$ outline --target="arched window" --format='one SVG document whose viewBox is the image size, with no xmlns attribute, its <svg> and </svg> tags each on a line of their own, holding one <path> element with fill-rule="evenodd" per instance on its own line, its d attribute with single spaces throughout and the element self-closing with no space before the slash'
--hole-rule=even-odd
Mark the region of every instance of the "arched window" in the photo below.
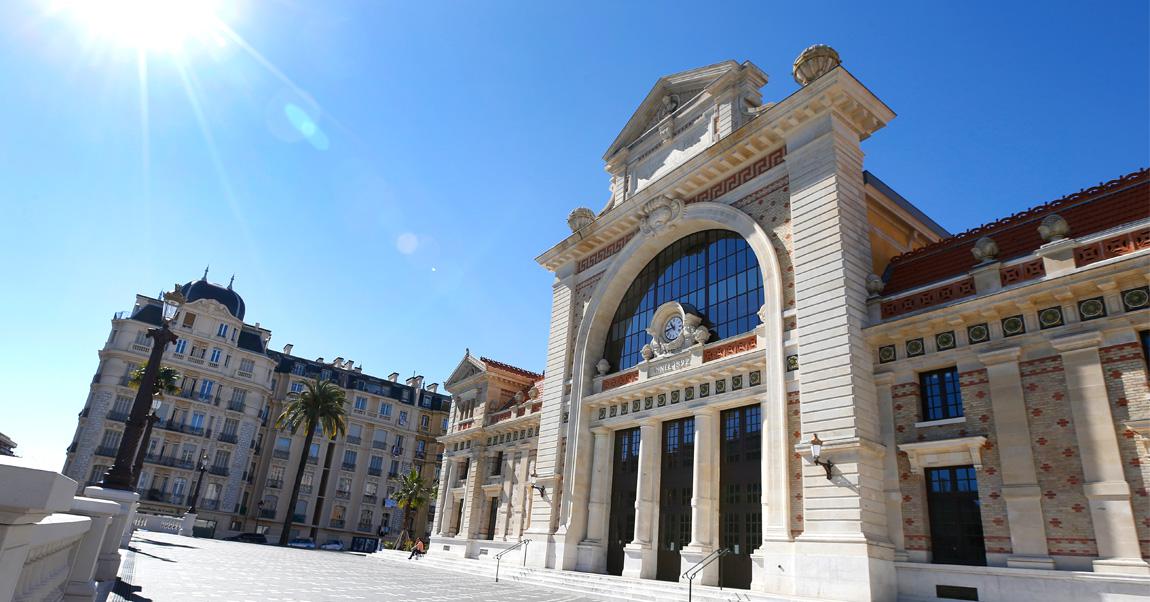
<svg viewBox="0 0 1150 602">
<path fill-rule="evenodd" d="M 724 230 L 708 230 L 686 236 L 669 245 L 644 267 L 623 297 L 610 325 L 604 355 L 614 370 L 625 370 L 641 362 L 641 348 L 651 340 L 646 330 L 655 311 L 663 303 L 674 301 L 693 306 L 704 318 L 704 325 L 711 329 L 711 342 L 750 331 L 761 322 L 757 313 L 764 301 L 762 277 L 756 256 L 745 240 L 738 234 Z"/>
</svg>

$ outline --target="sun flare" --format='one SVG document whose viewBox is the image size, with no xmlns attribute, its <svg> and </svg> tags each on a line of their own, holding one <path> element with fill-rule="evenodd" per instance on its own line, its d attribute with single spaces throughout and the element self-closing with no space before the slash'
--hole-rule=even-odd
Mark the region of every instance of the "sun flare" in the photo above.
<svg viewBox="0 0 1150 602">
<path fill-rule="evenodd" d="M 215 0 L 64 0 L 59 7 L 74 18 L 95 36 L 112 43 L 144 51 L 165 52 L 182 51 L 189 42 L 196 41 L 217 44 L 222 42 L 221 30 L 223 26 L 218 17 L 219 1 Z"/>
</svg>

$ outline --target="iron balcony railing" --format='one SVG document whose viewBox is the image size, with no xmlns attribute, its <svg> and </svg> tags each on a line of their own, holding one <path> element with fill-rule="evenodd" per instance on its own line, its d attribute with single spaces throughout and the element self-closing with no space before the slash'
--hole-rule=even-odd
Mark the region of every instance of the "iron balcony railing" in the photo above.
<svg viewBox="0 0 1150 602">
<path fill-rule="evenodd" d="M 222 442 L 234 444 L 238 443 L 238 435 L 234 433 L 220 433 L 217 438 Z"/>
<path fill-rule="evenodd" d="M 345 520 L 339 519 L 331 519 L 329 522 L 329 526 L 332 528 L 340 529 L 344 528 L 345 524 Z"/>
<path fill-rule="evenodd" d="M 117 410 L 113 409 L 107 413 L 107 419 L 113 421 L 124 422 L 130 417 L 130 412 L 126 411 Z"/>
<path fill-rule="evenodd" d="M 378 467 L 369 467 L 368 470 L 369 475 L 376 476 L 382 476 L 382 468 Z"/>
<path fill-rule="evenodd" d="M 357 526 L 357 530 L 363 532 L 372 532 L 372 526 L 370 522 L 360 522 Z"/>
<path fill-rule="evenodd" d="M 354 471 L 356 468 L 356 463 L 352 462 L 343 462 L 341 468 L 347 471 Z"/>
<path fill-rule="evenodd" d="M 208 500 L 203 500 L 199 503 L 199 507 L 204 510 L 218 510 L 219 506 L 219 499 L 206 499 Z"/>
<path fill-rule="evenodd" d="M 343 499 L 345 500 L 350 498 L 350 491 L 341 491 L 337 490 L 334 494 L 334 497 L 338 499 Z"/>
<path fill-rule="evenodd" d="M 266 482 L 266 487 L 273 489 L 278 489 L 282 488 L 283 483 L 282 479 L 277 479 L 269 478 Z"/>
<path fill-rule="evenodd" d="M 293 522 L 298 523 L 305 523 L 307 522 L 305 514 L 300 514 L 296 513 L 298 514 L 293 514 L 293 519 L 292 517 Z"/>
<path fill-rule="evenodd" d="M 388 448 L 388 444 L 384 441 L 372 441 L 371 447 L 374 449 L 386 450 Z"/>
<path fill-rule="evenodd" d="M 96 455 L 102 456 L 115 457 L 118 452 L 118 446 L 104 446 L 102 445 L 96 448 Z"/>
<path fill-rule="evenodd" d="M 299 490 L 300 494 L 306 495 L 310 495 L 313 490 L 313 485 L 307 485 L 301 484 L 300 488 Z"/>
<path fill-rule="evenodd" d="M 358 445 L 362 443 L 362 438 L 358 436 L 347 436 L 346 439 L 348 443 L 354 445 Z"/>
<path fill-rule="evenodd" d="M 228 410 L 237 412 L 242 413 L 245 411 L 245 404 L 241 401 L 230 401 L 227 407 Z"/>
<path fill-rule="evenodd" d="M 228 467 L 226 466 L 213 465 L 208 468 L 208 473 L 218 476 L 228 476 L 230 471 Z"/>
<path fill-rule="evenodd" d="M 274 519 L 276 514 L 276 509 L 261 509 L 259 512 L 259 517 L 266 519 Z"/>
<path fill-rule="evenodd" d="M 370 504 L 375 504 L 377 501 L 377 496 L 370 494 L 365 494 L 363 497 L 363 503 Z"/>
<path fill-rule="evenodd" d="M 279 459 L 288 459 L 290 455 L 290 450 L 278 449 L 273 449 L 273 457 Z"/>
</svg>

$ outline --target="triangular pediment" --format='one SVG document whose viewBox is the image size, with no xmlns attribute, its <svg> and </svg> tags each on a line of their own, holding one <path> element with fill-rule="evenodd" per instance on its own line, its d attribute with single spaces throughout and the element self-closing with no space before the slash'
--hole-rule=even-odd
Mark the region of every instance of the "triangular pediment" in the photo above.
<svg viewBox="0 0 1150 602">
<path fill-rule="evenodd" d="M 680 72 L 662 77 L 658 80 L 611 145 L 604 156 L 604 160 L 608 160 L 617 152 L 637 139 L 657 124 L 662 118 L 678 109 L 703 92 L 710 85 L 728 73 L 739 69 L 740 65 L 735 61 L 729 60 L 720 63 Z"/>
<path fill-rule="evenodd" d="M 444 387 L 450 391 L 454 385 L 480 373 L 486 372 L 486 366 L 477 358 L 468 353 L 465 356 L 453 371 L 450 376 L 444 383 Z"/>
</svg>

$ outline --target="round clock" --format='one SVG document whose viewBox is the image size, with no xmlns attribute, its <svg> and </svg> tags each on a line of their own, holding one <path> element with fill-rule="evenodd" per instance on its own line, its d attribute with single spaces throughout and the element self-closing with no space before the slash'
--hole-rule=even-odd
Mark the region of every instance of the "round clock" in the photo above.
<svg viewBox="0 0 1150 602">
<path fill-rule="evenodd" d="M 663 330 L 664 338 L 669 342 L 674 341 L 679 337 L 683 330 L 683 320 L 681 316 L 675 315 L 670 318 L 665 322 Z"/>
</svg>

